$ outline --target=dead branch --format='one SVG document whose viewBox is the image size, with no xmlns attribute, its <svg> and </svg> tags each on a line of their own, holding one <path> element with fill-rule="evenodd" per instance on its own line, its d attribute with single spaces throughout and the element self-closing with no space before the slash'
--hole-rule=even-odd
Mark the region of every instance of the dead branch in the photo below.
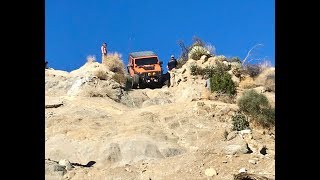
<svg viewBox="0 0 320 180">
<path fill-rule="evenodd" d="M 247 55 L 242 62 L 242 65 L 244 65 L 244 64 L 248 58 L 251 54 L 251 51 L 258 46 L 263 46 L 263 44 L 257 44 L 255 45 L 248 51 Z"/>
</svg>

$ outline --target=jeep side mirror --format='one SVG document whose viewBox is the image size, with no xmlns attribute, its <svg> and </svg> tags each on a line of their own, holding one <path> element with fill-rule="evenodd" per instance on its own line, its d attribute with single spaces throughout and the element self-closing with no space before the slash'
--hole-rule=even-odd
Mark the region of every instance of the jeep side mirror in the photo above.
<svg viewBox="0 0 320 180">
<path fill-rule="evenodd" d="M 164 63 L 161 61 L 159 61 L 159 64 L 162 65 Z"/>
</svg>

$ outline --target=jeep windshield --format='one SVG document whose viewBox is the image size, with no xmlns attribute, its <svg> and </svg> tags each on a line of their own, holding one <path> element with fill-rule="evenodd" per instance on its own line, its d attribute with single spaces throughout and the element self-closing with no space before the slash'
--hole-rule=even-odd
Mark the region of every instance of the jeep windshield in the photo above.
<svg viewBox="0 0 320 180">
<path fill-rule="evenodd" d="M 149 57 L 151 58 L 147 58 L 137 59 L 135 60 L 135 64 L 138 66 L 148 65 L 157 64 L 158 62 L 158 61 L 157 57 Z"/>
</svg>

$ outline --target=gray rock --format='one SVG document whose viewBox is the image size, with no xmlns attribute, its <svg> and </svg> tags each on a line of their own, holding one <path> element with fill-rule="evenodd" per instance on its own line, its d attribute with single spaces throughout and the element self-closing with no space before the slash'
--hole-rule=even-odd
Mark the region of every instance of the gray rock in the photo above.
<svg viewBox="0 0 320 180">
<path fill-rule="evenodd" d="M 65 168 L 65 166 L 62 166 L 55 162 L 54 161 L 50 161 L 46 160 L 45 163 L 45 175 L 48 176 L 53 177 L 60 178 L 68 171 Z"/>
<path fill-rule="evenodd" d="M 237 136 L 238 132 L 237 131 L 233 131 L 229 133 L 227 137 L 227 139 L 228 141 L 233 139 Z"/>
<path fill-rule="evenodd" d="M 230 155 L 239 154 L 244 154 L 248 152 L 249 151 L 247 143 L 240 137 L 238 136 L 236 137 L 230 141 L 228 141 L 228 145 L 227 143 L 223 148 L 223 153 Z"/>
<path fill-rule="evenodd" d="M 72 169 L 73 167 L 69 160 L 63 159 L 59 161 L 59 165 L 63 166 L 67 169 L 65 170 L 69 170 L 68 171 Z"/>
</svg>

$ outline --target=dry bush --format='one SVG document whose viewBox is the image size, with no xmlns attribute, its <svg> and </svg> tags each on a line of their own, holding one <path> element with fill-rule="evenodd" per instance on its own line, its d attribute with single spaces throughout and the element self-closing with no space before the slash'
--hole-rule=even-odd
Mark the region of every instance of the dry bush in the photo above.
<svg viewBox="0 0 320 180">
<path fill-rule="evenodd" d="M 100 69 L 96 71 L 94 71 L 94 76 L 98 77 L 100 80 L 107 80 L 108 76 L 107 73 Z"/>
<path fill-rule="evenodd" d="M 210 96 L 209 94 L 209 100 L 211 100 L 220 101 L 225 103 L 232 104 L 236 103 L 236 95 L 232 95 L 232 96 L 225 94 L 216 92 L 212 92 Z"/>
<path fill-rule="evenodd" d="M 271 92 L 275 92 L 275 78 L 274 74 L 271 74 L 267 76 L 264 86 L 266 91 Z"/>
<path fill-rule="evenodd" d="M 260 65 L 254 64 L 245 64 L 243 67 L 244 73 L 248 75 L 253 78 L 257 77 L 262 71 Z"/>
<path fill-rule="evenodd" d="M 242 80 L 240 81 L 239 86 L 240 88 L 245 89 L 249 89 L 257 87 L 257 86 L 253 78 L 249 76 L 246 77 Z"/>
<path fill-rule="evenodd" d="M 112 79 L 119 83 L 119 84 L 123 84 L 126 83 L 126 78 L 125 74 L 120 72 L 116 72 L 112 77 Z"/>
<path fill-rule="evenodd" d="M 273 68 L 266 68 L 265 70 L 261 72 L 259 76 L 256 79 L 255 77 L 255 82 L 257 85 L 264 86 L 266 90 L 267 91 L 271 92 L 271 91 L 275 92 L 275 72 Z"/>
<path fill-rule="evenodd" d="M 88 57 L 86 58 L 88 63 L 96 62 L 96 57 L 93 55 L 88 55 L 90 56 L 86 56 Z"/>
<path fill-rule="evenodd" d="M 216 49 L 215 46 L 210 44 L 206 44 L 205 47 L 209 52 L 213 57 L 216 53 Z"/>
<path fill-rule="evenodd" d="M 267 60 L 265 60 L 257 65 L 260 67 L 261 71 L 262 72 L 267 69 L 271 68 L 272 66 L 271 62 Z"/>
<path fill-rule="evenodd" d="M 125 66 L 122 60 L 121 59 L 122 55 L 116 52 L 114 53 L 109 53 L 107 56 L 106 61 L 103 62 L 103 64 L 107 66 L 109 69 L 111 71 L 115 73 L 123 73 L 124 75 L 125 71 Z"/>
</svg>

